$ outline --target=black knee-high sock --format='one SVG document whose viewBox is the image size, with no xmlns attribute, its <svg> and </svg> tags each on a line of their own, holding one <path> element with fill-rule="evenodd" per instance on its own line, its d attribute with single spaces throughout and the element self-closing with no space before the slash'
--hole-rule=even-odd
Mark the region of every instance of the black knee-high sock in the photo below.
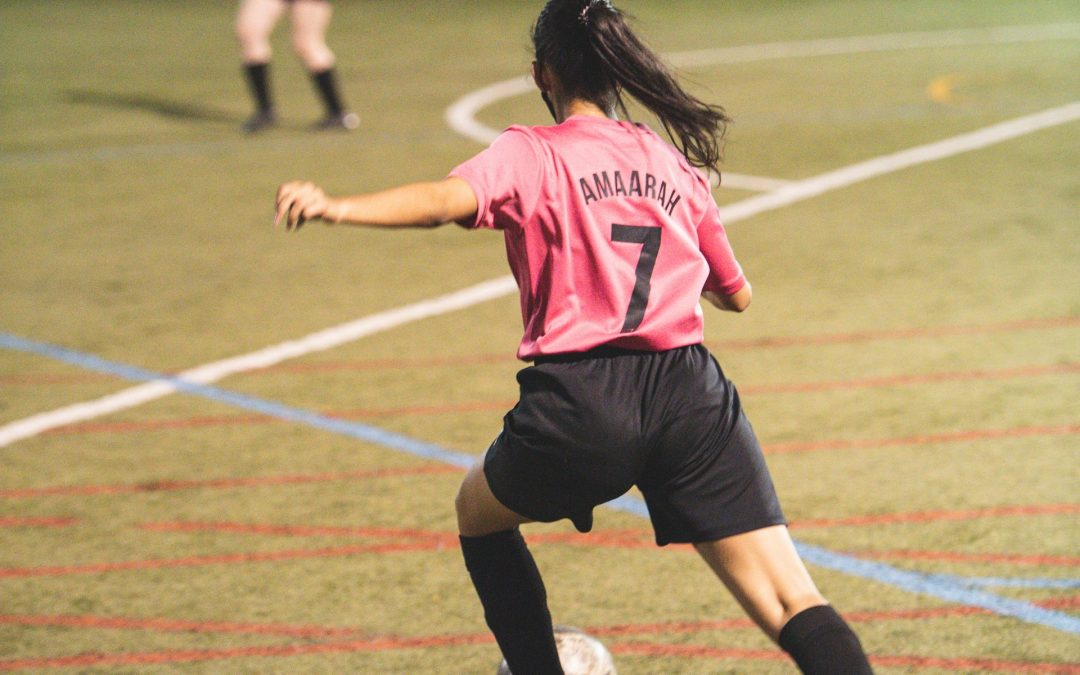
<svg viewBox="0 0 1080 675">
<path fill-rule="evenodd" d="M 325 70 L 311 73 L 311 77 L 322 100 L 328 115 L 333 116 L 338 116 L 343 113 L 344 107 L 339 94 L 334 69 L 332 67 Z"/>
<path fill-rule="evenodd" d="M 478 537 L 460 537 L 465 563 L 484 609 L 486 620 L 512 672 L 516 675 L 562 675 L 553 633 L 552 621 L 547 605 L 544 585 L 534 561 L 518 529 Z"/>
<path fill-rule="evenodd" d="M 779 636 L 779 645 L 792 656 L 804 675 L 873 675 L 872 669 L 857 637 L 845 621 L 831 606 L 823 605 L 809 608 L 795 615 L 784 625 Z"/>
<path fill-rule="evenodd" d="M 244 67 L 246 78 L 252 96 L 260 113 L 269 113 L 273 107 L 270 93 L 269 76 L 269 63 L 247 63 Z"/>
</svg>

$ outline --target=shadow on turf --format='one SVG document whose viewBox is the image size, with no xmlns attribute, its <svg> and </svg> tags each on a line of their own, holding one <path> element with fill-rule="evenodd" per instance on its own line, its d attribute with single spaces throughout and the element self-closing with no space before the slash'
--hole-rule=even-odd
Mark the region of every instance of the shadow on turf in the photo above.
<svg viewBox="0 0 1080 675">
<path fill-rule="evenodd" d="M 78 89 L 66 91 L 69 102 L 115 108 L 144 111 L 168 118 L 198 122 L 208 122 L 233 126 L 239 125 L 241 120 L 232 113 L 188 102 L 165 99 L 145 94 L 124 94 Z"/>
</svg>

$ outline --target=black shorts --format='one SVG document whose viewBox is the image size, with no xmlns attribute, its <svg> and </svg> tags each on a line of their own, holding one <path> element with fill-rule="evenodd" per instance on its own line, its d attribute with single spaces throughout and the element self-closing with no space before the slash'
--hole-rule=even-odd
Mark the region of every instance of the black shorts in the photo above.
<svg viewBox="0 0 1080 675">
<path fill-rule="evenodd" d="M 542 358 L 517 374 L 521 400 L 504 418 L 504 429 L 486 453 L 484 471 L 493 494 L 507 507 L 533 521 L 548 522 L 568 517 L 582 533 L 592 528 L 592 508 L 622 495 L 636 484 L 645 496 L 658 544 L 706 542 L 785 522 L 759 443 L 742 409 L 736 390 L 704 346 L 696 345 L 660 352 L 640 352 L 602 348 L 590 352 Z"/>
</svg>

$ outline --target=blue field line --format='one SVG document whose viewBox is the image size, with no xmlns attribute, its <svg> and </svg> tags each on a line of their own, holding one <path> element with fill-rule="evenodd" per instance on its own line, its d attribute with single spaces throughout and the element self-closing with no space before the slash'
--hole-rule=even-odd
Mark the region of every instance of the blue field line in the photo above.
<svg viewBox="0 0 1080 675">
<path fill-rule="evenodd" d="M 962 577 L 945 574 L 931 574 L 927 576 L 947 583 L 975 587 L 1023 588 L 1046 589 L 1071 589 L 1080 588 L 1080 579 L 1070 578 L 1036 577 Z"/>
<path fill-rule="evenodd" d="M 0 346 L 17 351 L 36 354 L 95 371 L 134 381 L 145 382 L 159 381 L 168 383 L 180 391 L 282 420 L 304 424 L 320 429 L 467 469 L 475 463 L 476 458 L 467 454 L 454 452 L 425 442 L 369 425 L 330 417 L 313 412 L 258 398 L 111 361 L 55 345 L 26 340 L 6 333 L 0 333 Z"/>
<path fill-rule="evenodd" d="M 329 417 L 313 412 L 116 362 L 51 344 L 37 342 L 0 332 L 0 347 L 50 358 L 90 370 L 140 382 L 166 381 L 180 391 L 286 421 L 296 422 L 425 458 L 464 468 L 472 466 L 476 458 L 372 426 Z M 795 542 L 800 554 L 809 563 L 849 575 L 968 606 L 980 607 L 997 614 L 1071 633 L 1080 633 L 1080 618 L 972 588 L 972 586 L 1022 586 L 1029 580 L 970 578 L 938 574 L 926 574 L 899 569 L 879 562 L 865 560 L 801 542 Z M 629 494 L 607 503 L 610 508 L 648 518 L 647 507 L 642 500 Z M 1077 580 L 1051 580 L 1072 589 L 1080 584 Z"/>
<path fill-rule="evenodd" d="M 996 614 L 1014 617 L 1026 622 L 1046 626 L 1062 631 L 1076 634 L 1080 633 L 1080 618 L 1061 612 L 1045 609 L 1029 603 L 970 588 L 970 580 L 962 577 L 911 572 L 880 563 L 830 551 L 823 548 L 801 542 L 795 542 L 799 552 L 806 562 L 847 574 L 887 584 L 910 592 L 932 596 L 959 604 L 983 608 Z"/>
</svg>

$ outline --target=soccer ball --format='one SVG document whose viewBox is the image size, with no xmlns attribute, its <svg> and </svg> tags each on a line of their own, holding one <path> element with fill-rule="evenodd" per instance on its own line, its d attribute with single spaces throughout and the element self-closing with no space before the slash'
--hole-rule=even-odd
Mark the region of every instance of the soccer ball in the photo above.
<svg viewBox="0 0 1080 675">
<path fill-rule="evenodd" d="M 562 626 L 554 626 L 554 635 L 560 661 L 566 675 L 617 675 L 612 656 L 601 642 L 577 628 Z M 497 675 L 513 675 L 504 659 L 498 668 Z"/>
</svg>

